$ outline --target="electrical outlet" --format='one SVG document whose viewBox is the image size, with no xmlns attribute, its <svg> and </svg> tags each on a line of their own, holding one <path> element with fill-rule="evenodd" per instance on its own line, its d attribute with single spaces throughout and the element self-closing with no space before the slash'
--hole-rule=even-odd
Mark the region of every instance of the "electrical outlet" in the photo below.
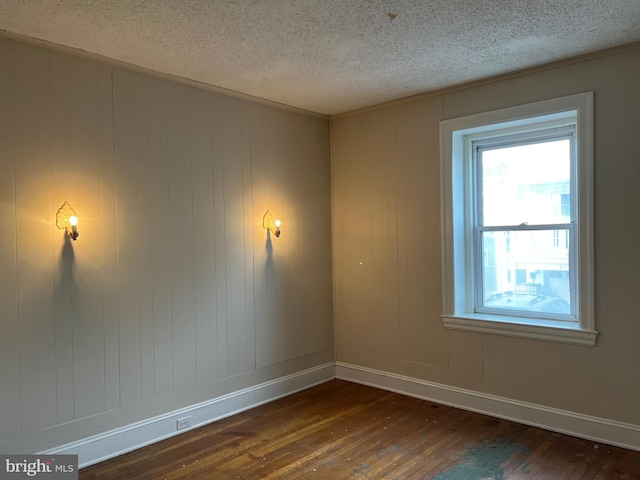
<svg viewBox="0 0 640 480">
<path fill-rule="evenodd" d="M 177 422 L 177 430 L 180 430 L 185 429 L 191 427 L 191 417 L 183 417 L 185 418 L 178 419 Z"/>
</svg>

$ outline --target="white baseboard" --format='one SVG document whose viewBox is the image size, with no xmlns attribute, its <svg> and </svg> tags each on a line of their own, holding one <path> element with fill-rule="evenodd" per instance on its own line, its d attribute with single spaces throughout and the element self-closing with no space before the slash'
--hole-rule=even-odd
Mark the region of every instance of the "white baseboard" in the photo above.
<svg viewBox="0 0 640 480">
<path fill-rule="evenodd" d="M 613 421 L 467 390 L 339 362 L 330 363 L 247 388 L 200 403 L 51 449 L 39 453 L 44 454 L 79 454 L 79 468 L 85 467 L 207 424 L 336 378 L 374 387 L 467 410 L 530 425 L 603 443 L 640 451 L 640 426 Z M 191 416 L 191 428 L 176 431 L 177 419 Z"/>
<path fill-rule="evenodd" d="M 336 378 L 374 387 L 475 412 L 485 414 L 504 419 L 602 443 L 640 451 L 640 425 L 624 423 L 528 403 L 431 382 L 339 362 L 336 365 Z"/>
<path fill-rule="evenodd" d="M 88 466 L 207 424 L 308 388 L 335 378 L 335 364 L 331 362 L 320 366 L 257 385 L 190 406 L 64 445 L 39 453 L 44 454 L 70 454 L 79 455 L 79 468 Z M 177 431 L 177 419 L 191 416 L 191 427 Z"/>
</svg>

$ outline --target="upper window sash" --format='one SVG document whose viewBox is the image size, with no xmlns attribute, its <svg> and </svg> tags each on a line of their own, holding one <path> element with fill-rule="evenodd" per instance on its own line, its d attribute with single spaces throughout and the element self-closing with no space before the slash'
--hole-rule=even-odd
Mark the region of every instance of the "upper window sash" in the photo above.
<svg viewBox="0 0 640 480">
<path fill-rule="evenodd" d="M 559 121 L 541 123 L 538 130 L 521 133 L 505 135 L 499 130 L 490 132 L 492 137 L 477 139 L 470 137 L 471 147 L 467 152 L 472 154 L 464 160 L 471 163 L 467 170 L 472 175 L 470 183 L 474 185 L 470 190 L 472 194 L 474 225 L 484 226 L 483 210 L 482 165 L 480 158 L 484 152 L 504 148 L 524 146 L 564 140 L 568 140 L 570 147 L 570 199 L 575 198 L 575 178 L 577 174 L 576 167 L 575 122 L 569 123 L 561 127 L 555 127 Z M 575 209 L 571 207 L 570 216 L 571 222 L 575 222 Z M 574 207 L 576 202 L 571 200 L 570 205 Z M 551 224 L 560 222 L 547 222 Z M 559 122 L 564 124 L 566 120 Z"/>
</svg>

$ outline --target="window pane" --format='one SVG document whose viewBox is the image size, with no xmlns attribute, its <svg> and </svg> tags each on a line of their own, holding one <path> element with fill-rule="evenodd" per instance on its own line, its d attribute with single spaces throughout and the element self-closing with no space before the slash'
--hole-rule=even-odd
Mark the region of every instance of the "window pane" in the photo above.
<svg viewBox="0 0 640 480">
<path fill-rule="evenodd" d="M 532 312 L 572 314 L 569 275 L 569 229 L 557 229 L 556 230 L 498 231 L 482 232 L 482 292 L 481 307 L 493 309 L 511 309 Z"/>
<path fill-rule="evenodd" d="M 570 223 L 570 178 L 571 164 L 570 139 L 565 139 L 507 147 L 491 148 L 480 148 L 478 154 L 481 187 L 482 225 L 487 226 L 564 223 Z"/>
</svg>

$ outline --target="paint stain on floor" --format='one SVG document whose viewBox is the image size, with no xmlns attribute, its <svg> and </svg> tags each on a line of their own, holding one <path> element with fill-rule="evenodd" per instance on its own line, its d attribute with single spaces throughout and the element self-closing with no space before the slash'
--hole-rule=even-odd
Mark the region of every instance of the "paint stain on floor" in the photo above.
<svg viewBox="0 0 640 480">
<path fill-rule="evenodd" d="M 524 445 L 512 443 L 509 439 L 501 438 L 494 440 L 486 440 L 480 445 L 469 448 L 462 457 L 462 461 L 457 465 L 453 466 L 434 477 L 433 480 L 472 480 L 483 479 L 502 480 L 504 477 L 504 470 L 502 465 L 507 462 L 513 454 L 529 452 L 528 448 Z"/>
</svg>

